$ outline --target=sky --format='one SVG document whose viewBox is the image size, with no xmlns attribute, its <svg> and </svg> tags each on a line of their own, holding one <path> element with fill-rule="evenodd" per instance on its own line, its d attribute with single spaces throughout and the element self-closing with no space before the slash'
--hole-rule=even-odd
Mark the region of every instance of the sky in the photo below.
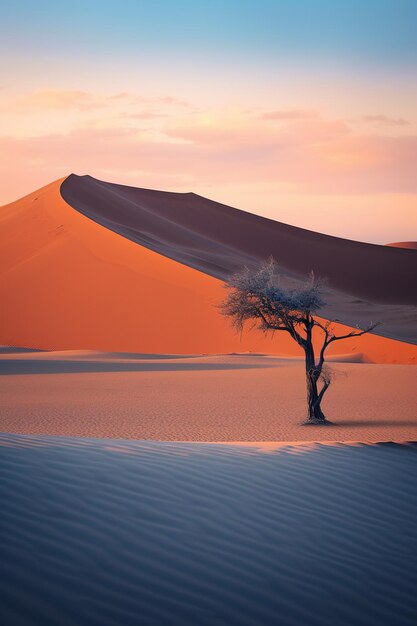
<svg viewBox="0 0 417 626">
<path fill-rule="evenodd" d="M 192 191 L 239 208 L 302 227 L 339 236 L 378 243 L 417 239 L 417 5 L 417 0 L 257 0 L 190 1 L 160 0 L 79 1 L 39 0 L 0 0 L 1 19 L 0 56 L 0 204 L 5 204 L 72 172 L 130 185 L 176 191 Z"/>
</svg>

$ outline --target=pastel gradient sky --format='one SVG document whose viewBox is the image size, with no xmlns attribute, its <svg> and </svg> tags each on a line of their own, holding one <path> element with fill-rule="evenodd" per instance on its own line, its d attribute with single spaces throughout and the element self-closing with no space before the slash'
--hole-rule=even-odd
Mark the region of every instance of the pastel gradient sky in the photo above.
<svg viewBox="0 0 417 626">
<path fill-rule="evenodd" d="M 2 29 L 0 41 L 0 204 L 10 202 L 53 180 L 73 172 L 141 187 L 193 192 L 288 223 L 349 238 L 380 243 L 417 239 L 417 2 L 413 0 L 260 0 L 186 1 L 164 0 L 74 1 L 43 0 L 0 1 Z"/>
</svg>

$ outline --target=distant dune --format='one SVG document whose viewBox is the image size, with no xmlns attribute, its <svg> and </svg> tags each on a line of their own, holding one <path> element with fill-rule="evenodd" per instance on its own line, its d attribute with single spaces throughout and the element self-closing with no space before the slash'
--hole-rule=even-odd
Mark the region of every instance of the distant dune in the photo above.
<svg viewBox="0 0 417 626">
<path fill-rule="evenodd" d="M 329 279 L 324 315 L 348 323 L 366 323 L 371 319 L 383 322 L 376 332 L 383 336 L 370 335 L 342 343 L 334 352 L 364 355 L 365 360 L 381 363 L 414 363 L 417 359 L 417 332 L 414 282 L 417 275 L 417 259 L 413 251 L 354 242 L 318 234 L 282 224 L 222 205 L 193 194 L 177 194 L 130 188 L 72 175 L 2 208 L 0 215 L 0 295 L 3 305 L 0 312 L 0 344 L 56 350 L 85 349 L 119 352 L 193 354 L 249 351 L 298 355 L 297 348 L 288 337 L 269 338 L 256 331 L 237 336 L 216 308 L 224 294 L 221 279 L 243 264 L 250 264 L 273 253 L 289 278 L 300 280 L 310 268 Z"/>
<path fill-rule="evenodd" d="M 413 241 L 408 241 L 404 242 L 397 242 L 385 244 L 388 246 L 408 249 L 417 250 L 417 242 Z"/>
</svg>

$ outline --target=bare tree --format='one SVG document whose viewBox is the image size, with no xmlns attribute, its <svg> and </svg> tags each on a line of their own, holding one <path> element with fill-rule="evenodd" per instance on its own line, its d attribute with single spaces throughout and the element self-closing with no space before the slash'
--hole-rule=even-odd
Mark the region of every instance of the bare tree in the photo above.
<svg viewBox="0 0 417 626">
<path fill-rule="evenodd" d="M 313 274 L 310 275 L 310 280 L 300 287 L 293 289 L 283 286 L 275 260 L 271 258 L 254 270 L 246 269 L 227 280 L 228 295 L 220 307 L 223 314 L 232 318 L 235 328 L 241 331 L 247 321 L 252 321 L 253 325 L 266 332 L 287 332 L 304 351 L 307 389 L 307 402 L 308 408 L 307 423 L 320 424 L 326 423 L 326 418 L 321 408 L 321 402 L 331 382 L 331 372 L 325 364 L 325 354 L 328 346 L 335 342 L 352 337 L 360 336 L 373 330 L 378 324 L 374 323 L 365 328 L 357 328 L 343 335 L 335 335 L 333 321 L 320 321 L 314 316 L 325 304 L 322 298 L 323 290 L 323 282 L 315 279 Z M 313 342 L 313 330 L 317 326 L 322 336 L 320 351 L 316 357 Z"/>
</svg>

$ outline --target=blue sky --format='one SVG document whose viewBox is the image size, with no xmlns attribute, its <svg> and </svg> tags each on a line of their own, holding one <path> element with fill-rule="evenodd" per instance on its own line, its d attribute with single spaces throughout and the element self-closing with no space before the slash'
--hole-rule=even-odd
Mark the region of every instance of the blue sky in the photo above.
<svg viewBox="0 0 417 626">
<path fill-rule="evenodd" d="M 311 57 L 322 60 L 381 65 L 412 65 L 417 59 L 417 40 L 415 28 L 417 21 L 417 2 L 413 0 L 352 0 L 348 2 L 325 0 L 261 0 L 256 2 L 244 0 L 203 1 L 143 0 L 121 0 L 117 2 L 90 0 L 65 2 L 50 0 L 20 0 L 13 2 L 3 2 L 2 13 L 3 33 L 0 46 L 7 52 L 22 55 L 29 53 L 33 55 L 54 51 L 60 55 L 99 52 L 107 57 L 130 51 L 138 54 L 146 50 L 161 58 L 167 55 L 182 56 L 193 55 L 200 58 L 210 54 L 214 60 L 228 54 L 242 58 L 253 55 L 278 60 L 293 60 Z"/>
</svg>

